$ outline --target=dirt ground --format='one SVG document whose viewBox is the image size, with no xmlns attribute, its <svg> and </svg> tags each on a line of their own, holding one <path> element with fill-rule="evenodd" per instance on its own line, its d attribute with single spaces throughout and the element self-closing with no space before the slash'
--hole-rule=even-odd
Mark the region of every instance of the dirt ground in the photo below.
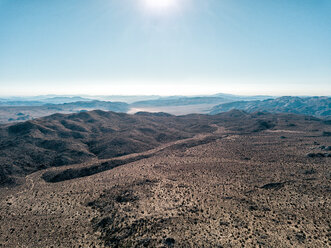
<svg viewBox="0 0 331 248">
<path fill-rule="evenodd" d="M 331 247 L 331 241 L 331 183 L 331 158 L 313 154 L 327 154 L 324 147 L 330 146 L 330 138 L 313 129 L 269 130 L 239 135 L 220 127 L 207 142 L 197 142 L 188 144 L 185 140 L 150 152 L 151 156 L 88 176 L 53 183 L 45 182 L 41 177 L 46 171 L 40 171 L 26 176 L 24 184 L 14 188 L 2 188 L 0 195 L 0 247 Z M 81 168 L 89 166 L 97 160 L 88 163 L 58 168 L 51 168 L 47 171 L 59 171 L 71 168 Z M 207 136 L 197 136 L 196 140 L 205 140 Z"/>
</svg>

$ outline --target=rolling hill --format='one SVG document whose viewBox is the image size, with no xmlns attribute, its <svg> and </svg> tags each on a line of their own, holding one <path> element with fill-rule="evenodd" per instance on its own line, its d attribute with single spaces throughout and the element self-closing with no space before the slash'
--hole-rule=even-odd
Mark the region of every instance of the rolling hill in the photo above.
<svg viewBox="0 0 331 248">
<path fill-rule="evenodd" d="M 330 196 L 331 122 L 313 117 L 290 114 L 251 113 L 235 110 L 215 115 L 197 115 L 175 116 L 164 113 L 152 113 L 140 112 L 134 115 L 96 110 L 72 114 L 57 114 L 29 121 L 0 126 L 0 246 L 7 247 L 151 247 L 330 247 L 329 230 Z"/>
<path fill-rule="evenodd" d="M 153 148 L 163 143 L 186 138 L 191 137 L 205 129 L 209 131 L 214 128 L 207 126 L 203 126 L 208 120 L 199 120 L 199 116 L 188 118 L 194 122 L 190 124 L 183 118 L 179 118 L 169 115 L 148 114 L 140 113 L 133 115 L 96 110 L 91 112 L 83 112 L 71 115 L 57 114 L 39 119 L 11 125 L 2 126 L 0 130 L 1 137 L 0 145 L 1 149 L 0 158 L 0 179 L 1 184 L 13 181 L 16 175 L 25 175 L 34 171 L 54 166 L 59 166 L 82 162 L 94 158 L 110 158 L 143 151 Z"/>
<path fill-rule="evenodd" d="M 107 159 L 145 151 L 155 148 L 163 144 L 189 138 L 199 134 L 212 133 L 216 129 L 214 125 L 221 126 L 238 133 L 255 132 L 274 128 L 284 122 L 286 125 L 297 118 L 304 120 L 308 119 L 319 124 L 319 119 L 286 115 L 276 115 L 261 113 L 250 114 L 236 110 L 216 115 L 197 115 L 175 116 L 164 113 L 152 113 L 140 112 L 134 115 L 97 110 L 89 112 L 83 112 L 75 114 L 56 114 L 42 118 L 15 124 L 0 126 L 0 145 L 1 149 L 0 158 L 0 184 L 15 184 L 15 180 L 30 173 L 43 169 L 78 163 L 94 159 Z"/>
</svg>

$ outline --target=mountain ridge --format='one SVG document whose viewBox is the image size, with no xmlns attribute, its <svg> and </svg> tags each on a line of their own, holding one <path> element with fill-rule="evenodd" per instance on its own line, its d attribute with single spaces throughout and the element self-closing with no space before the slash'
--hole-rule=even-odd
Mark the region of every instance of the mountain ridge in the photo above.
<svg viewBox="0 0 331 248">
<path fill-rule="evenodd" d="M 310 115 L 320 117 L 326 117 L 331 116 L 331 97 L 301 97 L 285 96 L 280 98 L 263 100 L 251 101 L 240 101 L 222 104 L 213 107 L 210 113 L 215 114 L 228 111 L 232 109 L 237 109 L 242 110 L 248 112 L 264 111 L 272 113 L 289 113 L 306 115 Z"/>
</svg>

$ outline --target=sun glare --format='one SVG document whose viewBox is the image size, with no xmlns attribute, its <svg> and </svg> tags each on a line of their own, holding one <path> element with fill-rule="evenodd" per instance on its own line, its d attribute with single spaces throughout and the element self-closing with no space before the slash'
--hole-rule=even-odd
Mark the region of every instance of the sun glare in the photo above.
<svg viewBox="0 0 331 248">
<path fill-rule="evenodd" d="M 145 7 L 151 11 L 169 11 L 174 8 L 175 8 L 178 2 L 178 0 L 143 0 Z"/>
</svg>

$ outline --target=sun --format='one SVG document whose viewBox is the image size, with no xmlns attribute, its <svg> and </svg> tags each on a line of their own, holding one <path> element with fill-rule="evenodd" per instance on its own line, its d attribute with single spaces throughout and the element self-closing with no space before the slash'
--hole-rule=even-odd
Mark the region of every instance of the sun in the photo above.
<svg viewBox="0 0 331 248">
<path fill-rule="evenodd" d="M 169 10 L 176 7 L 178 0 L 143 0 L 145 7 L 151 10 L 160 11 Z"/>
</svg>

